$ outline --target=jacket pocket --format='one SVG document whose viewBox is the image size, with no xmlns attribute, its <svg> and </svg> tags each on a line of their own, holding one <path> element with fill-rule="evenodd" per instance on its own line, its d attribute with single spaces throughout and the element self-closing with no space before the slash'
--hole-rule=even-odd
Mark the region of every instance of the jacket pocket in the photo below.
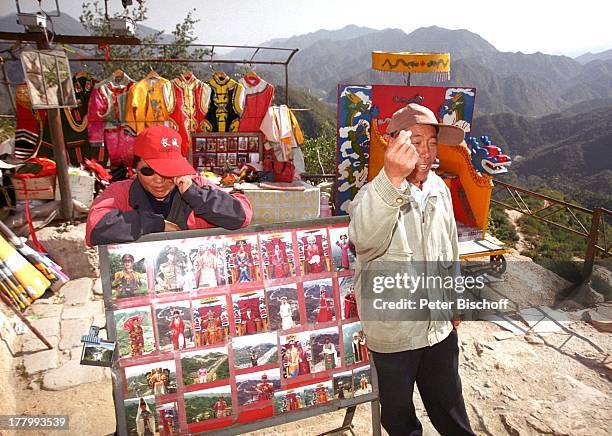
<svg viewBox="0 0 612 436">
<path fill-rule="evenodd" d="M 451 271 L 454 266 L 454 260 L 450 259 L 447 251 L 444 251 L 439 254 L 438 259 L 438 263 L 442 270 L 447 271 Z"/>
<path fill-rule="evenodd" d="M 413 251 L 389 250 L 379 259 L 389 261 L 413 261 Z"/>
</svg>

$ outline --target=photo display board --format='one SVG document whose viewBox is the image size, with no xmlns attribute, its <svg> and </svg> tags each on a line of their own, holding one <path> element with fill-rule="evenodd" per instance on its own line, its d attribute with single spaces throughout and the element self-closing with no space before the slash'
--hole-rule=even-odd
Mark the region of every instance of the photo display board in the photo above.
<svg viewBox="0 0 612 436">
<path fill-rule="evenodd" d="M 199 133 L 192 135 L 192 162 L 194 167 L 199 171 L 210 171 L 218 174 L 222 174 L 227 170 L 238 168 L 245 164 L 261 162 L 262 145 L 263 143 L 261 134 L 255 133 Z"/>
<path fill-rule="evenodd" d="M 148 235 L 165 239 L 100 247 L 101 267 L 109 336 L 117 342 L 113 372 L 115 406 L 120 434 L 139 436 L 147 428 L 160 435 L 191 434 L 267 420 L 274 425 L 304 417 L 291 418 L 292 412 L 308 410 L 310 416 L 335 410 L 325 406 L 336 404 L 338 409 L 377 399 L 377 390 L 373 385 L 367 346 L 359 319 L 353 286 L 354 255 L 348 242 L 348 219 L 343 217 L 316 221 L 252 227 L 233 232 L 220 229 L 180 232 L 177 240 L 172 233 Z"/>
</svg>

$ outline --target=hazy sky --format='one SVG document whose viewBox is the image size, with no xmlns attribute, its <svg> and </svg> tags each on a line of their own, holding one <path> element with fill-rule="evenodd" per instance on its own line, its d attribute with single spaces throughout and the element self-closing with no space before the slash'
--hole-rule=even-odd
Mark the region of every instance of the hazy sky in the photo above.
<svg viewBox="0 0 612 436">
<path fill-rule="evenodd" d="M 191 9 L 196 8 L 196 17 L 201 20 L 197 25 L 198 42 L 237 45 L 256 45 L 273 38 L 286 37 L 315 31 L 322 28 L 332 30 L 351 24 L 379 29 L 398 28 L 408 33 L 420 27 L 434 25 L 451 29 L 466 29 L 478 34 L 502 51 L 540 52 L 576 56 L 587 51 L 597 52 L 612 48 L 612 32 L 610 22 L 612 15 L 612 0 L 583 0 L 569 3 L 549 0 L 511 0 L 503 1 L 481 0 L 470 1 L 446 0 L 416 2 L 408 0 L 350 0 L 216 0 L 147 0 L 149 19 L 142 24 L 169 32 Z M 60 9 L 78 19 L 81 9 L 82 0 L 59 0 Z M 11 0 L 0 0 L 0 16 L 15 12 L 15 3 Z M 34 0 L 19 0 L 23 8 L 35 8 L 38 2 Z M 113 12 L 121 9 L 121 0 L 108 0 Z M 55 0 L 43 0 L 43 9 L 54 10 Z"/>
</svg>

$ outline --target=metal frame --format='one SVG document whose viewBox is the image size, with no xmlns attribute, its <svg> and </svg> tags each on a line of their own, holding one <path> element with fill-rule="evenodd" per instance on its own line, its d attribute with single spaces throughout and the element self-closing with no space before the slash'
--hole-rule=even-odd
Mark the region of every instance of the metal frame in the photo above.
<svg viewBox="0 0 612 436">
<path fill-rule="evenodd" d="M 608 227 L 608 222 L 612 221 L 612 212 L 604 208 L 596 208 L 592 210 L 522 188 L 497 180 L 493 180 L 494 186 L 490 201 L 507 209 L 515 210 L 525 215 L 546 223 L 551 226 L 573 233 L 585 239 L 587 243 L 585 258 L 582 274 L 582 281 L 588 281 L 593 271 L 595 257 L 598 253 L 605 257 L 612 255 L 612 242 L 608 243 L 607 239 Z M 553 220 L 559 212 L 566 212 L 570 214 L 571 221 L 582 230 L 573 229 Z M 544 201 L 542 206 L 532 210 L 525 201 L 524 197 L 536 198 Z M 512 201 L 507 201 L 509 196 Z M 578 215 L 582 215 L 582 221 Z M 500 199 L 505 195 L 504 200 Z"/>
<path fill-rule="evenodd" d="M 372 381 L 372 393 L 349 399 L 341 400 L 333 400 L 326 404 L 243 424 L 237 424 L 213 431 L 215 435 L 235 435 L 284 424 L 342 409 L 347 409 L 342 425 L 322 434 L 328 434 L 344 431 L 349 431 L 354 434 L 352 421 L 357 404 L 371 403 L 372 417 L 372 436 L 381 436 L 380 409 L 380 404 L 378 396 L 378 381 L 373 359 L 369 359 Z M 287 223 L 259 224 L 232 231 L 220 228 L 181 231 L 175 232 L 158 233 L 145 235 L 134 243 L 157 241 L 168 241 L 177 239 L 262 232 L 266 231 L 287 230 L 299 228 L 318 226 L 322 227 L 330 225 L 348 223 L 350 219 L 346 216 L 291 222 Z M 117 434 L 122 435 L 127 434 L 127 424 L 123 407 L 123 379 L 112 371 L 113 385 L 113 397 L 115 405 L 115 414 L 117 425 Z M 111 288 L 109 280 L 102 280 L 102 284 L 105 308 L 106 329 L 108 341 L 115 341 L 117 336 L 114 314 Z M 110 277 L 110 267 L 108 250 L 106 246 L 99 246 L 98 250 L 100 266 L 100 277 Z M 114 369 L 118 361 L 118 355 L 115 353 Z"/>
<path fill-rule="evenodd" d="M 92 50 L 100 50 L 99 45 L 111 46 L 115 45 L 157 49 L 161 52 L 160 56 L 127 58 L 113 58 L 101 56 L 84 56 L 69 58 L 70 62 L 121 62 L 130 63 L 134 62 L 191 63 L 228 64 L 261 65 L 276 65 L 284 67 L 285 85 L 285 104 L 288 105 L 289 95 L 289 78 L 288 65 L 299 50 L 298 48 L 214 44 L 163 44 L 156 43 L 148 44 L 141 44 L 140 40 L 134 37 L 106 37 L 62 35 L 53 35 L 53 42 L 60 43 L 87 45 L 92 46 Z M 209 59 L 183 58 L 168 57 L 167 50 L 170 46 L 175 47 L 208 49 Z M 20 33 L 10 32 L 0 32 L 0 41 L 4 40 L 21 42 L 26 41 L 41 42 L 46 40 L 43 34 Z M 249 59 L 219 59 L 214 57 L 216 48 L 229 49 L 247 49 L 253 51 Z M 287 55 L 282 60 L 262 59 L 264 60 L 255 59 L 258 54 L 265 51 L 275 53 L 283 53 Z"/>
</svg>

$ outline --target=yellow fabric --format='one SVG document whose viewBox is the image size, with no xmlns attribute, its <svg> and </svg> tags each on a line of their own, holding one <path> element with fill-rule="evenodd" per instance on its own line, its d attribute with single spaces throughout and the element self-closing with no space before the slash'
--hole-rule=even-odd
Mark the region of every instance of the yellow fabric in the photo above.
<svg viewBox="0 0 612 436">
<path fill-rule="evenodd" d="M 43 295 L 46 290 L 51 284 L 47 278 L 27 260 L 8 242 L 4 238 L 0 236 L 0 258 L 12 273 L 17 282 L 19 282 L 25 291 L 30 299 L 36 299 Z"/>
<path fill-rule="evenodd" d="M 126 124 L 137 134 L 147 127 L 155 125 L 162 124 L 169 119 L 169 113 L 174 109 L 174 97 L 170 80 L 159 77 L 144 79 L 135 84 L 129 91 L 126 112 Z"/>
<path fill-rule="evenodd" d="M 378 51 L 372 51 L 372 69 L 389 72 L 414 73 L 435 73 L 450 72 L 450 53 L 424 53 L 402 52 L 393 53 Z"/>
<path fill-rule="evenodd" d="M 387 144 L 378 129 L 376 120 L 372 121 L 371 128 L 370 149 L 369 153 L 368 172 L 368 181 L 371 181 L 380 171 L 384 165 L 384 151 L 387 145 Z"/>
<path fill-rule="evenodd" d="M 304 137 L 298 122 L 295 116 L 292 111 L 289 111 L 293 130 L 293 133 L 295 137 L 295 141 L 296 141 L 298 145 L 302 145 L 304 141 Z"/>
</svg>

